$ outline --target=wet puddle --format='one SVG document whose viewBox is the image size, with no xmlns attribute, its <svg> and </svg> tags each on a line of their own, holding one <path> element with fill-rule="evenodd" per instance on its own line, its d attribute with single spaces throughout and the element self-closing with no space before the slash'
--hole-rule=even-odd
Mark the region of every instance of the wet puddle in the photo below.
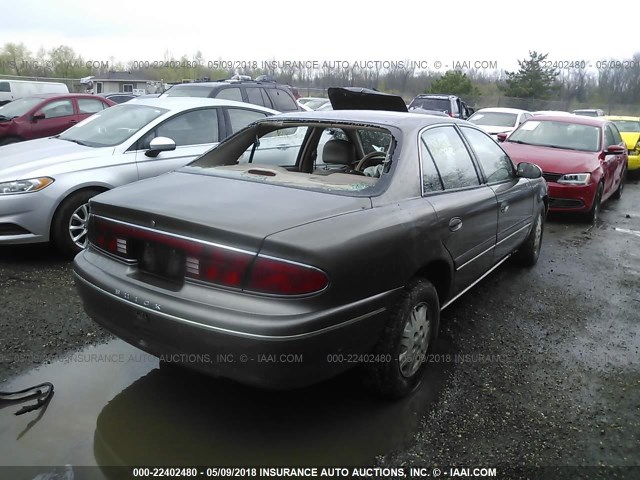
<svg viewBox="0 0 640 480">
<path fill-rule="evenodd" d="M 294 466 L 323 465 L 370 465 L 378 455 L 402 448 L 413 436 L 443 388 L 450 367 L 444 364 L 431 364 L 420 388 L 408 398 L 398 402 L 386 402 L 369 395 L 359 384 L 353 373 L 302 390 L 275 392 L 251 388 L 193 373 L 159 370 L 157 359 L 119 340 L 114 340 L 106 344 L 89 348 L 18 377 L 0 386 L 1 391 L 16 390 L 47 381 L 55 384 L 55 393 L 45 412 L 34 411 L 21 416 L 13 415 L 22 405 L 13 405 L 0 409 L 0 464 L 33 466 L 184 465 Z M 106 468 L 101 478 L 110 478 Z"/>
</svg>

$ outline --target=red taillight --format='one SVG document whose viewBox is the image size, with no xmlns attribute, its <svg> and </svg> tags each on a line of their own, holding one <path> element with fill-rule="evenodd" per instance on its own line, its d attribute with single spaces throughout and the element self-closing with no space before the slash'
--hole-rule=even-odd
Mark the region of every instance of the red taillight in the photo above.
<svg viewBox="0 0 640 480">
<path fill-rule="evenodd" d="M 191 254 L 187 253 L 186 262 L 186 277 L 209 283 L 236 288 L 240 288 L 246 272 L 251 262 L 255 255 L 253 254 L 212 246 L 207 246 L 198 254 Z"/>
<path fill-rule="evenodd" d="M 259 256 L 255 253 L 190 239 L 167 233 L 112 221 L 92 215 L 89 230 L 89 238 L 90 242 L 105 251 L 126 260 L 138 261 L 139 269 L 164 277 L 169 276 L 173 280 L 191 279 L 210 284 L 246 290 L 251 292 L 278 295 L 304 295 L 319 292 L 328 286 L 328 278 L 324 273 L 316 268 L 269 257 Z M 251 266 L 251 271 L 247 280 L 247 272 Z M 174 265 L 177 260 L 181 265 Z"/>
<path fill-rule="evenodd" d="M 328 286 L 328 278 L 323 272 L 314 268 L 271 258 L 259 256 L 254 263 L 246 289 L 254 292 L 281 295 L 301 295 L 319 292 Z"/>
</svg>

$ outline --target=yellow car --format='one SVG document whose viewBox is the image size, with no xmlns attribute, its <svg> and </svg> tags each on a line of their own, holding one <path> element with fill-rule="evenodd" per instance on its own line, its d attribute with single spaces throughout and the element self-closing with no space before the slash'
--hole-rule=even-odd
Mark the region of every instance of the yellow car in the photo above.
<svg viewBox="0 0 640 480">
<path fill-rule="evenodd" d="M 628 171 L 640 169 L 640 117 L 622 116 L 607 116 L 606 118 L 614 123 L 618 129 L 628 149 Z"/>
</svg>

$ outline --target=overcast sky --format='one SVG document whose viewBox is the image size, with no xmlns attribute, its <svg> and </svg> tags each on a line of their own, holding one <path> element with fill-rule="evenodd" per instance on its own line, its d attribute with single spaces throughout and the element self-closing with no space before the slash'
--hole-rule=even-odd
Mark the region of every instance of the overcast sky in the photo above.
<svg viewBox="0 0 640 480">
<path fill-rule="evenodd" d="M 606 3 L 564 2 L 560 0 L 514 1 L 453 1 L 427 2 L 400 0 L 381 2 L 354 0 L 280 1 L 254 0 L 165 1 L 153 0 L 121 2 L 22 0 L 11 2 L 4 0 L 0 23 L 0 43 L 23 43 L 34 52 L 63 44 L 71 47 L 87 60 L 126 62 L 131 60 L 154 61 L 164 59 L 166 51 L 178 58 L 185 54 L 190 57 L 200 50 L 206 61 L 221 59 L 236 61 L 289 60 L 413 60 L 446 65 L 455 61 L 496 60 L 500 69 L 512 69 L 532 50 L 550 53 L 549 60 L 595 60 L 611 58 L 629 58 L 640 49 L 640 39 L 636 25 L 637 3 L 625 0 L 612 0 Z"/>
</svg>

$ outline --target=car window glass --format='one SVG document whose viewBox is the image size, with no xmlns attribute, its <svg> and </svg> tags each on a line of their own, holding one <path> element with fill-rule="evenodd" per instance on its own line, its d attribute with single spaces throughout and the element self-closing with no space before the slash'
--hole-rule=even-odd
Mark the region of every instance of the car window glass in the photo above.
<svg viewBox="0 0 640 480">
<path fill-rule="evenodd" d="M 252 163 L 266 165 L 286 167 L 292 167 L 296 165 L 298 156 L 303 144 L 308 127 L 289 128 L 279 129 L 262 136 L 257 147 L 252 146 L 248 148 L 239 161 L 239 163 Z"/>
<path fill-rule="evenodd" d="M 388 151 L 392 137 L 389 133 L 372 130 L 358 130 L 358 134 L 363 148 L 364 155 L 377 151 Z"/>
<path fill-rule="evenodd" d="M 505 152 L 490 138 L 487 135 L 472 128 L 462 127 L 462 132 L 469 142 L 473 151 L 485 174 L 488 183 L 498 182 L 514 178 L 513 164 Z"/>
<path fill-rule="evenodd" d="M 420 144 L 422 161 L 423 179 L 423 190 L 425 193 L 443 190 L 442 182 L 432 157 L 422 138 Z"/>
<path fill-rule="evenodd" d="M 616 144 L 613 133 L 611 127 L 607 124 L 605 131 L 605 148 L 611 145 L 612 145 Z"/>
<path fill-rule="evenodd" d="M 218 142 L 218 126 L 217 109 L 211 108 L 197 110 L 181 114 L 167 121 L 152 131 L 145 135 L 140 144 L 140 149 L 148 149 L 151 140 L 156 137 L 166 137 L 171 139 L 179 146 L 213 143 Z"/>
<path fill-rule="evenodd" d="M 232 100 L 242 102 L 242 97 L 240 89 L 236 87 L 231 88 L 225 88 L 220 90 L 216 96 L 216 98 L 221 99 Z"/>
<path fill-rule="evenodd" d="M 274 109 L 282 112 L 289 111 L 294 111 L 298 110 L 297 106 L 293 99 L 286 93 L 276 88 L 267 89 L 268 94 L 272 101 Z"/>
<path fill-rule="evenodd" d="M 45 118 L 54 118 L 72 115 L 74 114 L 73 108 L 71 100 L 59 100 L 57 101 L 53 101 L 44 106 L 40 111 L 45 114 Z"/>
<path fill-rule="evenodd" d="M 252 110 L 236 108 L 228 108 L 227 110 L 229 115 L 231 126 L 232 132 L 234 133 L 240 130 L 245 127 L 252 122 L 267 116 L 264 112 L 257 112 Z"/>
<path fill-rule="evenodd" d="M 264 106 L 264 101 L 260 90 L 261 89 L 253 87 L 255 88 L 246 88 L 247 98 L 248 96 L 248 102 L 257 105 Z"/>
<path fill-rule="evenodd" d="M 95 113 L 104 109 L 106 105 L 102 101 L 94 99 L 78 99 L 79 114 Z"/>
<path fill-rule="evenodd" d="M 0 92 L 11 92 L 10 86 L 9 82 L 0 82 Z"/>
<path fill-rule="evenodd" d="M 615 144 L 619 144 L 622 143 L 622 139 L 620 135 L 619 130 L 613 125 L 608 126 L 610 127 L 613 135 L 613 140 Z"/>
<path fill-rule="evenodd" d="M 459 109 L 457 101 L 450 101 L 450 103 L 452 106 L 452 116 L 456 117 L 459 113 Z"/>
<path fill-rule="evenodd" d="M 422 139 L 433 158 L 443 183 L 445 189 L 451 189 L 479 185 L 478 177 L 471 158 L 462 140 L 456 130 L 452 127 L 437 127 L 428 130 L 422 135 Z"/>
</svg>

